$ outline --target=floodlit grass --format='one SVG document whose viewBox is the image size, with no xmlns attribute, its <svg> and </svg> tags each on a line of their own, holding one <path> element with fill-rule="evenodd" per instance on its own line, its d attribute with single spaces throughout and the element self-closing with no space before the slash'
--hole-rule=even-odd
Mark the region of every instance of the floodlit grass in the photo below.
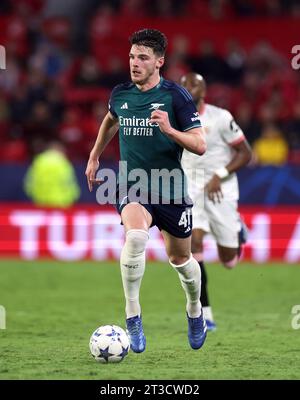
<svg viewBox="0 0 300 400">
<path fill-rule="evenodd" d="M 300 330 L 293 330 L 291 324 L 293 316 L 291 312 L 293 305 L 300 304 L 300 267 L 270 264 L 262 266 L 242 264 L 232 271 L 228 271 L 217 265 L 208 265 L 210 295 L 218 331 L 209 333 L 204 347 L 197 352 L 189 348 L 187 337 L 187 324 L 185 314 L 185 298 L 176 273 L 167 263 L 148 263 L 141 290 L 141 300 L 145 333 L 147 338 L 147 350 L 141 354 L 130 353 L 121 364 L 97 364 L 89 353 L 88 343 L 91 333 L 100 325 L 115 324 L 125 328 L 123 292 L 118 264 L 110 262 L 103 263 L 89 262 L 64 263 L 53 261 L 23 261 L 1 260 L 0 265 L 0 304 L 6 308 L 6 329 L 0 330 L 0 379 L 118 379 L 154 380 L 163 379 L 300 379 Z"/>
</svg>

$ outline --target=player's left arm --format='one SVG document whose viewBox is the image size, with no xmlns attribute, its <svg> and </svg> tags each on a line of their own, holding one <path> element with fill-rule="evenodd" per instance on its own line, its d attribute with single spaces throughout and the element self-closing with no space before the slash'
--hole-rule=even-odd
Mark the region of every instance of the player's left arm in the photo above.
<svg viewBox="0 0 300 400">
<path fill-rule="evenodd" d="M 206 151 L 206 143 L 204 133 L 202 127 L 196 127 L 188 130 L 184 132 L 177 130 L 171 126 L 169 119 L 168 112 L 161 110 L 156 110 L 151 113 L 151 117 L 150 122 L 158 124 L 161 131 L 163 133 L 182 147 L 191 152 L 196 154 L 201 155 Z"/>
</svg>

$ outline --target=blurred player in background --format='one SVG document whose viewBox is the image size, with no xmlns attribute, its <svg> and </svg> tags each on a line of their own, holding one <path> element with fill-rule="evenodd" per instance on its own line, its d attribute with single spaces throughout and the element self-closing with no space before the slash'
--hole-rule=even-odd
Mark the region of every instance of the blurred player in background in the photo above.
<svg viewBox="0 0 300 400">
<path fill-rule="evenodd" d="M 246 240 L 246 228 L 242 221 L 238 212 L 238 204 L 239 194 L 238 181 L 235 172 L 248 163 L 251 158 L 251 149 L 241 129 L 227 110 L 205 103 L 206 87 L 205 79 L 199 74 L 191 72 L 182 77 L 181 83 L 191 94 L 195 102 L 200 115 L 201 122 L 206 135 L 207 149 L 206 153 L 200 157 L 184 149 L 182 160 L 182 164 L 187 176 L 189 193 L 194 203 L 193 216 L 192 253 L 200 265 L 202 277 L 201 290 L 201 301 L 208 330 L 215 330 L 216 328 L 208 296 L 207 285 L 207 275 L 205 269 L 203 257 L 203 238 L 206 233 L 211 232 L 217 243 L 219 257 L 224 266 L 231 270 L 237 263 L 241 252 L 241 246 Z M 193 180 L 193 170 L 204 170 L 204 187 L 197 186 Z"/>
<path fill-rule="evenodd" d="M 206 335 L 206 327 L 200 300 L 201 274 L 198 264 L 191 254 L 191 238 L 192 226 L 191 211 L 192 203 L 187 201 L 187 192 L 184 188 L 184 181 L 180 177 L 179 197 L 175 197 L 176 187 L 168 193 L 164 192 L 165 187 L 161 186 L 156 194 L 159 202 L 153 202 L 152 197 L 153 192 L 151 178 L 152 169 L 170 171 L 176 171 L 182 178 L 184 174 L 180 163 L 183 147 L 198 156 L 205 151 L 206 146 L 198 114 L 191 95 L 182 87 L 170 81 L 164 80 L 160 75 L 160 69 L 164 63 L 164 56 L 168 40 L 159 30 L 144 29 L 133 34 L 130 39 L 131 47 L 129 55 L 131 82 L 116 86 L 112 92 L 109 103 L 109 110 L 100 127 L 96 142 L 91 152 L 86 171 L 89 189 L 97 182 L 95 175 L 99 165 L 99 159 L 105 147 L 119 128 L 119 136 L 121 160 L 127 162 L 127 174 L 119 173 L 117 208 L 126 232 L 126 240 L 120 257 L 121 272 L 126 303 L 126 324 L 131 343 L 131 349 L 137 353 L 145 351 L 146 341 L 143 329 L 139 299 L 140 288 L 145 268 L 145 252 L 151 226 L 156 225 L 162 232 L 171 266 L 176 270 L 187 298 L 186 310 L 188 323 L 188 337 L 190 345 L 193 349 L 199 349 L 203 345 Z M 147 184 L 142 188 L 145 200 L 139 203 L 130 190 L 137 184 L 128 178 L 129 173 L 136 170 L 145 172 Z M 168 197 L 169 203 L 163 202 Z"/>
<path fill-rule="evenodd" d="M 54 141 L 47 144 L 45 150 L 35 156 L 32 163 L 28 169 L 24 181 L 24 188 L 28 197 L 32 199 L 33 203 L 39 206 L 48 207 L 67 208 L 73 205 L 78 199 L 80 195 L 80 188 L 76 176 L 74 168 L 72 164 L 67 157 L 65 151 L 63 144 L 57 141 Z"/>
</svg>

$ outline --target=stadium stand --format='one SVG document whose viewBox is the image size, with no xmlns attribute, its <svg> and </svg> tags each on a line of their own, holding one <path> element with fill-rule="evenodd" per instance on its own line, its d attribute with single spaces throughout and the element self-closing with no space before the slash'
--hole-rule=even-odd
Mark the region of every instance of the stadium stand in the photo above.
<svg viewBox="0 0 300 400">
<path fill-rule="evenodd" d="M 228 108 L 236 117 L 251 144 L 260 142 L 270 126 L 279 133 L 283 144 L 287 150 L 275 165 L 289 165 L 298 168 L 300 161 L 300 71 L 291 67 L 291 50 L 297 37 L 300 14 L 298 1 L 258 0 L 248 2 L 236 0 L 228 1 L 211 1 L 191 0 L 179 3 L 172 0 L 116 0 L 112 1 L 90 0 L 76 0 L 71 3 L 52 0 L 24 0 L 16 2 L 7 0 L 0 3 L 0 44 L 6 48 L 7 68 L 0 71 L 0 134 L 2 146 L 0 150 L 1 168 L 27 165 L 49 140 L 60 140 L 67 146 L 69 158 L 75 163 L 85 163 L 102 117 L 105 112 L 110 90 L 116 84 L 128 78 L 128 37 L 130 32 L 143 26 L 153 26 L 165 31 L 169 39 L 169 50 L 168 61 L 163 72 L 165 77 L 178 81 L 181 75 L 190 70 L 201 72 L 208 82 L 208 102 Z M 112 141 L 104 155 L 104 161 L 111 163 L 118 159 L 117 139 Z M 274 165 L 271 158 L 261 164 Z M 269 147 L 271 154 L 273 150 L 271 143 Z M 273 34 L 280 31 L 280 35 Z"/>
</svg>

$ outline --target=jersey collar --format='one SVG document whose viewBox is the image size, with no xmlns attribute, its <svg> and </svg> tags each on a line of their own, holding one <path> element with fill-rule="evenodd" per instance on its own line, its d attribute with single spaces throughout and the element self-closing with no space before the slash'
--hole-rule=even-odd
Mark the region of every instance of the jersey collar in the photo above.
<svg viewBox="0 0 300 400">
<path fill-rule="evenodd" d="M 164 79 L 161 75 L 160 77 L 160 80 L 157 85 L 150 89 L 145 91 L 142 91 L 135 85 L 136 90 L 141 93 L 151 93 L 151 92 L 156 90 L 160 88 L 162 85 Z"/>
</svg>

